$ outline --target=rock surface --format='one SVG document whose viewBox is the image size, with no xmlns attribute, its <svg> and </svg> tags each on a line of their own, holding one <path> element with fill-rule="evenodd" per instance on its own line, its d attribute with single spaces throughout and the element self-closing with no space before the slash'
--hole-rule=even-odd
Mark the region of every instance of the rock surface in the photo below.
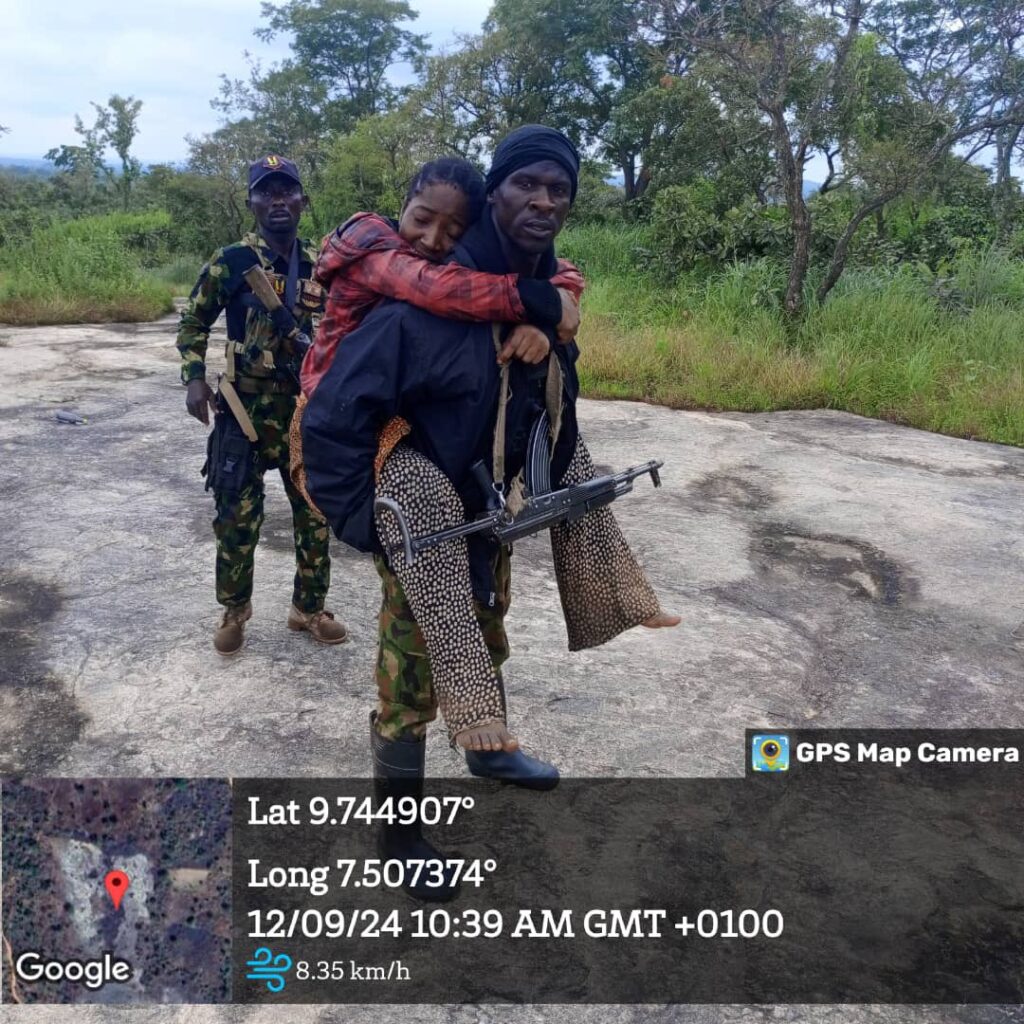
<svg viewBox="0 0 1024 1024">
<path fill-rule="evenodd" d="M 579 417 L 598 465 L 620 468 L 654 456 L 665 460 L 662 491 L 643 481 L 616 505 L 617 516 L 667 606 L 684 616 L 675 630 L 636 630 L 593 652 L 568 654 L 546 541 L 536 536 L 516 546 L 507 677 L 512 724 L 527 749 L 552 758 L 567 776 L 740 776 L 747 727 L 1024 727 L 1024 450 L 952 439 L 827 410 L 756 415 L 688 413 L 624 402 L 582 402 Z M 293 568 L 290 520 L 281 484 L 268 476 L 267 517 L 258 553 L 254 612 L 242 657 L 223 661 L 214 652 L 212 500 L 202 489 L 205 431 L 185 413 L 170 317 L 152 324 L 2 330 L 0 414 L 0 639 L 0 774 L 75 776 L 361 775 L 368 771 L 367 713 L 371 705 L 378 581 L 367 558 L 336 545 L 330 607 L 350 625 L 351 642 L 329 649 L 285 629 Z M 596 1020 L 764 1021 L 999 1021 L 1024 1018 L 1010 1008 L 808 1007 L 430 1008 L 293 1008 L 290 1019 L 306 1021 Z M 135 1010 L 131 1021 L 257 1021 L 278 1019 L 272 1009 Z M 428 774 L 462 774 L 461 764 L 438 733 L 428 748 Z M 84 1009 L 25 1009 L 18 1020 L 107 1020 Z M 56 410 L 73 410 L 88 418 L 82 426 L 57 422 Z"/>
</svg>

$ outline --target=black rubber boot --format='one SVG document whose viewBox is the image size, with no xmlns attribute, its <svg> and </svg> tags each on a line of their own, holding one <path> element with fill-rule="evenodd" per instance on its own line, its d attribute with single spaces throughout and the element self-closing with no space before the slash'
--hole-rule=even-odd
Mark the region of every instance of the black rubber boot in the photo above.
<svg viewBox="0 0 1024 1024">
<path fill-rule="evenodd" d="M 437 879 L 437 870 L 425 864 L 420 870 L 416 885 L 410 884 L 419 861 L 444 861 L 445 856 L 423 837 L 419 821 L 412 824 L 387 823 L 381 822 L 377 848 L 382 859 L 403 861 L 407 865 L 403 889 L 416 899 L 433 902 L 446 902 L 458 896 L 459 886 L 451 869 L 444 869 L 442 884 L 429 884 Z M 400 797 L 412 796 L 419 803 L 423 794 L 425 754 L 425 741 L 406 740 L 390 741 L 380 736 L 375 729 L 376 711 L 370 715 L 370 727 L 376 799 L 379 807 L 387 797 L 392 797 L 392 809 L 397 812 Z"/>
</svg>

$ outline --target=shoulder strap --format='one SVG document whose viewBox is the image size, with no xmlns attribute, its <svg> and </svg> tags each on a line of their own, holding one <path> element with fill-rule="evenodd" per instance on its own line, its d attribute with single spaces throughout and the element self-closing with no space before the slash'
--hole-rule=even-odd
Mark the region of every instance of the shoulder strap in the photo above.
<svg viewBox="0 0 1024 1024">
<path fill-rule="evenodd" d="M 504 363 L 501 372 L 498 410 L 496 419 L 492 455 L 492 469 L 495 488 L 504 495 L 505 457 L 505 446 L 510 367 L 509 363 Z M 545 402 L 549 425 L 552 451 L 560 431 L 563 407 L 563 375 L 560 362 L 555 352 L 551 351 L 548 357 L 548 369 L 545 387 Z M 515 516 L 522 504 L 522 491 L 524 482 L 521 473 L 510 487 L 507 501 L 510 512 Z M 502 325 L 492 323 L 492 336 L 496 351 L 500 354 Z"/>
<path fill-rule="evenodd" d="M 492 471 L 495 487 L 504 493 L 505 442 L 509 381 L 509 365 L 506 361 L 501 370 L 499 392 L 499 400 L 492 453 Z M 502 326 L 498 323 L 492 323 L 492 337 L 496 353 L 500 353 L 502 346 L 501 338 Z"/>
<path fill-rule="evenodd" d="M 561 363 L 553 349 L 549 354 L 548 372 L 545 389 L 545 401 L 550 427 L 552 450 L 560 432 L 563 406 L 563 375 Z"/>
<path fill-rule="evenodd" d="M 285 284 L 284 305 L 289 312 L 294 311 L 298 290 L 299 266 L 299 243 L 297 237 L 293 244 L 289 259 L 289 268 Z"/>
<path fill-rule="evenodd" d="M 219 383 L 219 389 L 239 425 L 250 442 L 255 443 L 258 439 L 258 435 L 252 422 L 232 383 L 226 379 L 222 379 Z"/>
</svg>

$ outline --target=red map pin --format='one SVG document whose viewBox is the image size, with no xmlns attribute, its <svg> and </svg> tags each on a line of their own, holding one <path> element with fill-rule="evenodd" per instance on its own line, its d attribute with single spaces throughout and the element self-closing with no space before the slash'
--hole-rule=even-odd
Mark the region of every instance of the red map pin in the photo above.
<svg viewBox="0 0 1024 1024">
<path fill-rule="evenodd" d="M 114 870 L 107 873 L 105 877 L 104 883 L 106 890 L 112 901 L 116 910 L 119 910 L 123 898 L 130 884 L 128 876 L 122 870 Z"/>
</svg>

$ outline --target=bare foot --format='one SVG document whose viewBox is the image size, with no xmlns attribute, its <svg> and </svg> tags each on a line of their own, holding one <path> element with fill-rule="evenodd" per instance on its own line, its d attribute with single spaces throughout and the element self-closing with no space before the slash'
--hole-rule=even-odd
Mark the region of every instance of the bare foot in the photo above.
<svg viewBox="0 0 1024 1024">
<path fill-rule="evenodd" d="M 652 629 L 677 626 L 681 621 L 681 616 L 663 611 L 660 611 L 641 623 L 644 627 Z"/>
<path fill-rule="evenodd" d="M 462 731 L 455 736 L 455 741 L 457 745 L 466 750 L 484 751 L 499 751 L 512 752 L 519 748 L 518 740 L 509 732 L 504 724 L 498 721 L 494 721 Z"/>
</svg>

